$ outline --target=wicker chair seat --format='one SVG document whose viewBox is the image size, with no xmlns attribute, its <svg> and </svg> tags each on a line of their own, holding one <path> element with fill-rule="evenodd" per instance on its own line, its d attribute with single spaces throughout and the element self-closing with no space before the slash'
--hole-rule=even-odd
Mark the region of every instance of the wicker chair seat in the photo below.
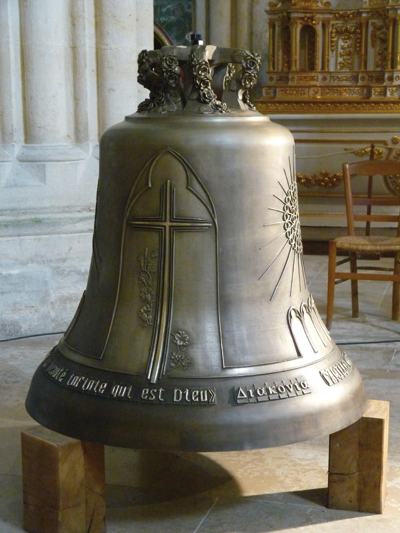
<svg viewBox="0 0 400 533">
<path fill-rule="evenodd" d="M 335 239 L 337 248 L 342 250 L 346 250 L 350 252 L 369 253 L 384 253 L 400 251 L 400 237 L 370 236 L 346 236 Z"/>
</svg>

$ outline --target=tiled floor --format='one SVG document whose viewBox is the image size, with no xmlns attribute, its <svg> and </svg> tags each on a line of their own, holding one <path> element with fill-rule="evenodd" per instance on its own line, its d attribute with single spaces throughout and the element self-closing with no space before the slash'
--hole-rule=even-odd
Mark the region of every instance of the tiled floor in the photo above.
<svg viewBox="0 0 400 533">
<path fill-rule="evenodd" d="M 357 319 L 350 319 L 349 287 L 345 284 L 338 286 L 332 335 L 338 344 L 343 345 L 363 376 L 368 396 L 375 399 L 390 400 L 391 407 L 389 464 L 386 507 L 383 516 L 328 510 L 325 505 L 327 494 L 328 438 L 276 448 L 239 452 L 198 454 L 194 453 L 154 453 L 106 447 L 107 503 L 107 533 L 137 532 L 144 533 L 245 533 L 286 532 L 321 533 L 338 531 L 374 533 L 383 531 L 390 533 L 400 532 L 400 347 L 399 324 L 390 320 L 390 287 L 380 283 L 371 283 L 360 290 L 361 317 Z M 58 336 L 48 336 L 0 343 L 0 533 L 22 532 L 22 495 L 20 441 L 20 430 L 34 424 L 24 410 L 24 400 L 31 376 L 50 347 L 57 342 Z M 309 286 L 322 316 L 325 312 L 327 257 L 305 256 Z"/>
</svg>

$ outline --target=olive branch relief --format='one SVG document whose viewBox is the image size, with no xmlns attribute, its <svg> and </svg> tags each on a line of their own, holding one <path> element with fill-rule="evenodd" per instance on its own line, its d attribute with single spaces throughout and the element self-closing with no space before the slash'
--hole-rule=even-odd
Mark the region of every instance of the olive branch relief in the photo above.
<svg viewBox="0 0 400 533">
<path fill-rule="evenodd" d="M 143 255 L 138 258 L 141 270 L 139 271 L 138 276 L 140 287 L 140 293 L 139 297 L 142 304 L 138 312 L 139 317 L 142 321 L 144 327 L 150 326 L 154 326 L 154 312 L 157 266 L 157 262 L 158 254 L 157 250 L 150 250 L 146 247 Z"/>
</svg>

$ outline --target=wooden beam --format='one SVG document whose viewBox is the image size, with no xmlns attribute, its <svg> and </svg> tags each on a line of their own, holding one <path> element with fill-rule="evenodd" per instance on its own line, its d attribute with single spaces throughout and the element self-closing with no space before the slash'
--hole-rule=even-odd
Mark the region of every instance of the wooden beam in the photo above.
<svg viewBox="0 0 400 533">
<path fill-rule="evenodd" d="M 388 449 L 389 421 L 389 401 L 369 400 L 367 410 L 359 421 L 344 429 L 330 436 L 329 453 L 328 500 L 328 507 L 334 509 L 349 510 L 372 513 L 382 513 L 384 508 L 386 493 L 387 459 Z"/>
</svg>

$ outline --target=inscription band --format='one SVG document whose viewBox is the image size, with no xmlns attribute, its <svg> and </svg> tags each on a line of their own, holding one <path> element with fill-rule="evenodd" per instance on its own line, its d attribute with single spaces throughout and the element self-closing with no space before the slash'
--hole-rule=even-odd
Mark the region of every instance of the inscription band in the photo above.
<svg viewBox="0 0 400 533">
<path fill-rule="evenodd" d="M 235 401 L 239 404 L 281 400 L 293 397 L 306 395 L 312 392 L 307 381 L 299 378 L 288 381 L 275 382 L 269 386 L 265 381 L 261 386 L 242 387 L 234 388 L 233 392 Z"/>
<path fill-rule="evenodd" d="M 329 387 L 338 383 L 350 375 L 353 369 L 353 364 L 352 362 L 345 352 L 342 352 L 342 355 L 339 361 L 335 364 L 319 372 L 322 378 Z"/>
<path fill-rule="evenodd" d="M 166 405 L 209 406 L 216 405 L 217 400 L 215 387 L 162 387 L 153 385 L 144 387 L 131 385 L 127 383 L 97 379 L 85 374 L 77 374 L 65 367 L 59 365 L 54 361 L 51 351 L 42 363 L 41 368 L 45 375 L 54 382 L 68 389 L 87 394 L 113 400 L 151 404 Z"/>
</svg>

